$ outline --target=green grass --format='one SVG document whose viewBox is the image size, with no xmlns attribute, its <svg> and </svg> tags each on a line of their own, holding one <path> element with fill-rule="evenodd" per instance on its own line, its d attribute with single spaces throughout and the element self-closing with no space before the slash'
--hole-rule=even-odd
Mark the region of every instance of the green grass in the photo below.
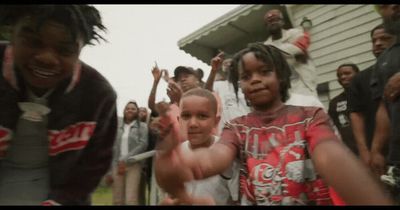
<svg viewBox="0 0 400 210">
<path fill-rule="evenodd" d="M 99 186 L 92 195 L 92 205 L 112 205 L 112 191 L 111 187 L 108 187 L 100 185 Z"/>
</svg>

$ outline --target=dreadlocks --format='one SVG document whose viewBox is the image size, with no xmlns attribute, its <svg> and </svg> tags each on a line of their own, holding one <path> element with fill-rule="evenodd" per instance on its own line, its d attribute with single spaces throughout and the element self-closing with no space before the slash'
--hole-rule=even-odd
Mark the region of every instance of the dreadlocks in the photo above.
<svg viewBox="0 0 400 210">
<path fill-rule="evenodd" d="M 246 54 L 250 52 L 254 53 L 255 57 L 266 64 L 272 66 L 276 72 L 277 76 L 280 81 L 280 91 L 281 99 L 284 103 L 289 97 L 288 90 L 290 87 L 290 79 L 291 71 L 289 66 L 279 49 L 273 46 L 269 45 L 265 45 L 262 43 L 250 43 L 248 47 L 240 51 L 234 55 L 232 62 L 231 71 L 229 75 L 229 81 L 233 84 L 237 100 L 238 98 L 237 92 L 239 88 L 238 84 L 239 80 L 239 73 L 244 67 L 244 63 L 242 57 Z"/>
<path fill-rule="evenodd" d="M 41 26 L 44 22 L 49 19 L 53 20 L 62 24 L 69 28 L 72 36 L 75 40 L 78 35 L 82 35 L 85 44 L 93 45 L 92 39 L 98 42 L 101 39 L 107 41 L 96 31 L 100 30 L 106 32 L 106 27 L 102 24 L 101 17 L 98 11 L 95 7 L 86 5 L 0 5 L 0 26 L 7 26 L 15 24 L 21 17 L 31 16 L 37 18 L 38 22 L 37 28 Z"/>
</svg>

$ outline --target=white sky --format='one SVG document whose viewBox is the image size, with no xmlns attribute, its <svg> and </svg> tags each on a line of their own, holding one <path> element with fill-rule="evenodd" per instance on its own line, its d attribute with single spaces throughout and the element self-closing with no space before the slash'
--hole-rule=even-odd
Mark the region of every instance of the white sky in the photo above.
<svg viewBox="0 0 400 210">
<path fill-rule="evenodd" d="M 107 78 L 116 91 L 118 95 L 117 103 L 118 107 L 118 115 L 122 117 L 122 111 L 128 100 L 133 99 L 137 101 L 140 106 L 147 107 L 147 101 L 152 85 L 153 79 L 151 70 L 156 60 L 160 69 L 164 68 L 169 70 L 170 75 L 173 75 L 173 70 L 180 65 L 191 66 L 195 68 L 200 68 L 204 70 L 204 81 L 208 76 L 211 67 L 179 49 L 177 43 L 179 40 L 238 6 L 240 5 L 94 5 L 101 13 L 104 25 L 108 28 L 107 34 L 103 34 L 109 43 L 103 42 L 94 46 L 86 46 L 81 53 L 81 59 L 85 62 L 98 70 L 101 74 Z M 158 86 L 156 102 L 164 99 L 169 100 L 166 94 L 166 84 L 162 79 Z"/>
</svg>

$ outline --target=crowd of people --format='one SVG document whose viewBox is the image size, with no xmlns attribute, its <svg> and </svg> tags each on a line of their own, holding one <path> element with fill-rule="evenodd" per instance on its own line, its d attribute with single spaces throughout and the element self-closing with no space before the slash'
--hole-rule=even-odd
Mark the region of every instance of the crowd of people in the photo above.
<svg viewBox="0 0 400 210">
<path fill-rule="evenodd" d="M 376 57 L 376 63 L 364 70 L 352 63 L 343 63 L 336 68 L 337 80 L 344 91 L 330 101 L 328 109 L 319 100 L 317 92 L 317 70 L 308 51 L 311 42 L 309 31 L 299 28 L 284 29 L 284 17 L 279 9 L 268 10 L 263 19 L 270 36 L 260 43 L 252 43 L 232 56 L 219 52 L 210 62 L 211 68 L 207 79 L 203 81 L 204 73 L 202 69 L 178 65 L 170 78 L 169 71 L 155 65 L 151 71 L 153 82 L 146 108 L 133 100 L 128 101 L 123 111 L 123 118 L 118 118 L 116 108 L 116 93 L 103 75 L 79 59 L 80 52 L 85 45 L 104 39 L 100 32 L 106 29 L 102 22 L 101 15 L 94 6 L 78 5 L 0 5 L 0 24 L 12 27 L 12 33 L 9 43 L 0 45 L 1 72 L 0 87 L 0 205 L 90 205 L 92 194 L 102 180 L 112 187 L 113 205 L 400 205 L 400 99 L 400 75 L 399 42 L 397 38 L 400 33 L 400 5 L 375 5 L 376 10 L 382 17 L 383 23 L 371 29 L 372 54 Z M 156 101 L 158 85 L 162 78 L 168 83 L 167 92 L 170 101 Z"/>
</svg>

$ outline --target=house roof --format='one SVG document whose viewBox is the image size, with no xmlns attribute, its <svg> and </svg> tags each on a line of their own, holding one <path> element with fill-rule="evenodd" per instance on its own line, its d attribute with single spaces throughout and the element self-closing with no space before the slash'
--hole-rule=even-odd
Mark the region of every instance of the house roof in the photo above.
<svg viewBox="0 0 400 210">
<path fill-rule="evenodd" d="M 241 5 L 218 18 L 183 38 L 178 41 L 178 47 L 182 50 L 205 63 L 209 64 L 211 59 L 222 50 L 228 55 L 232 55 L 242 48 L 246 47 L 248 43 L 266 40 L 268 33 L 264 25 L 263 20 L 264 15 L 269 9 L 280 8 L 283 13 L 286 25 L 283 28 L 290 28 L 291 24 L 285 6 L 275 5 Z"/>
</svg>

